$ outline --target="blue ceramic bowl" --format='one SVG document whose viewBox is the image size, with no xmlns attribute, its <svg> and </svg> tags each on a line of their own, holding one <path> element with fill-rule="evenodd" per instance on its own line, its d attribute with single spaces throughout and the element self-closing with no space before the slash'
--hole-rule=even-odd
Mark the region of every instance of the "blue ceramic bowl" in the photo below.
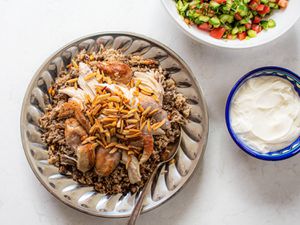
<svg viewBox="0 0 300 225">
<path fill-rule="evenodd" d="M 294 87 L 300 97 L 300 77 L 296 74 L 289 70 L 279 67 L 272 66 L 268 67 L 264 67 L 256 69 L 248 73 L 238 80 L 239 81 L 235 84 L 230 93 L 227 100 L 225 112 L 226 122 L 227 128 L 232 138 L 239 147 L 244 151 L 250 155 L 254 157 L 262 160 L 266 160 L 273 161 L 286 159 L 295 155 L 300 152 L 300 136 L 292 144 L 288 146 L 283 149 L 273 152 L 267 153 L 261 153 L 253 149 L 243 142 L 234 131 L 231 126 L 230 117 L 230 109 L 232 100 L 235 94 L 240 87 L 248 80 L 255 77 L 264 76 L 277 76 L 285 79 L 289 81 Z"/>
</svg>

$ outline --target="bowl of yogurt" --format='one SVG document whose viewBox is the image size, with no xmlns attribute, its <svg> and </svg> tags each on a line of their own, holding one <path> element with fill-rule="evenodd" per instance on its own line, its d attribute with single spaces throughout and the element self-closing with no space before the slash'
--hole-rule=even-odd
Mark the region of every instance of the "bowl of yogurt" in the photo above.
<svg viewBox="0 0 300 225">
<path fill-rule="evenodd" d="M 250 155 L 263 160 L 269 160 L 273 161 L 286 159 L 295 155 L 300 152 L 300 77 L 292 71 L 279 67 L 272 66 L 259 68 L 252 71 L 243 76 L 234 86 L 231 91 L 227 100 L 225 114 L 227 128 L 232 138 L 240 148 Z"/>
</svg>

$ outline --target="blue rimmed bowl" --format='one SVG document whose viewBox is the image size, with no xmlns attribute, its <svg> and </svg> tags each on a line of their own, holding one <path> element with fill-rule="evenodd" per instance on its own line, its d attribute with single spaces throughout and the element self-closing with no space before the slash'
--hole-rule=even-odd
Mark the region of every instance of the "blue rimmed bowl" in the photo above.
<svg viewBox="0 0 300 225">
<path fill-rule="evenodd" d="M 297 138 L 293 143 L 286 147 L 280 150 L 274 152 L 264 153 L 259 152 L 255 150 L 250 147 L 240 139 L 233 129 L 231 125 L 230 110 L 231 104 L 235 94 L 238 90 L 244 83 L 250 79 L 261 76 L 275 76 L 280 77 L 287 80 L 292 84 L 300 97 L 300 77 L 293 72 L 287 69 L 273 66 L 264 67 L 253 70 L 248 73 L 238 80 L 238 81 L 233 87 L 227 99 L 225 112 L 226 122 L 227 128 L 232 138 L 239 147 L 244 151 L 250 155 L 256 158 L 263 160 L 275 161 L 280 160 L 286 159 L 295 155 L 300 152 L 300 137 Z"/>
</svg>

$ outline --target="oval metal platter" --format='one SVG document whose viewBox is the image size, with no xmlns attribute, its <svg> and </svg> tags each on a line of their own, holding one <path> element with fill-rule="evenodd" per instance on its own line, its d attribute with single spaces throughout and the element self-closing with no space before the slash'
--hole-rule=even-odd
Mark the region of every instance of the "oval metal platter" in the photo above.
<svg viewBox="0 0 300 225">
<path fill-rule="evenodd" d="M 38 121 L 45 111 L 46 106 L 49 102 L 48 89 L 54 81 L 56 77 L 70 62 L 71 58 L 77 54 L 80 50 L 85 49 L 88 51 L 97 51 L 102 44 L 107 48 L 119 49 L 125 54 L 141 55 L 145 58 L 153 58 L 160 62 L 161 67 L 165 69 L 176 82 L 178 91 L 187 97 L 187 101 L 192 109 L 189 121 L 182 129 L 182 139 L 175 163 L 163 166 L 156 180 L 152 183 L 152 187 L 146 198 L 144 205 L 143 212 L 149 211 L 162 204 L 172 197 L 184 186 L 191 176 L 203 154 L 206 146 L 208 135 L 208 114 L 206 104 L 201 90 L 196 80 L 191 71 L 181 58 L 175 54 L 172 50 L 160 43 L 149 38 L 135 34 L 123 32 L 108 32 L 90 35 L 79 39 L 68 44 L 50 57 L 37 71 L 28 87 L 23 103 L 21 118 L 21 131 L 23 147 L 28 161 L 32 169 L 36 176 L 46 189 L 65 204 L 87 214 L 103 217 L 126 217 L 130 215 L 139 193 L 133 194 L 129 193 L 125 195 L 120 194 L 112 195 L 105 195 L 94 191 L 92 187 L 81 185 L 74 181 L 70 177 L 59 174 L 58 170 L 55 166 L 48 164 L 48 157 L 47 146 L 44 145 L 41 139 L 41 132 Z"/>
</svg>

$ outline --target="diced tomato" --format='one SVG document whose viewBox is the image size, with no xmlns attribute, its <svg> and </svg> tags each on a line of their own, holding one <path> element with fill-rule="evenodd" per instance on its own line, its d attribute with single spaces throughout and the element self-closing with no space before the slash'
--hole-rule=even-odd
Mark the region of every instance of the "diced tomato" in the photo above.
<svg viewBox="0 0 300 225">
<path fill-rule="evenodd" d="M 226 30 L 224 27 L 218 27 L 220 28 L 216 28 L 211 31 L 210 32 L 210 36 L 211 36 L 217 39 L 221 39 L 224 34 Z"/>
<path fill-rule="evenodd" d="M 233 40 L 233 35 L 232 34 L 228 34 L 227 37 L 227 39 L 231 40 L 232 38 Z"/>
<path fill-rule="evenodd" d="M 270 7 L 265 5 L 263 10 L 259 11 L 257 10 L 260 15 L 264 15 L 270 12 Z"/>
<path fill-rule="evenodd" d="M 253 20 L 253 23 L 258 24 L 261 22 L 261 18 L 259 16 L 255 16 Z"/>
<path fill-rule="evenodd" d="M 261 26 L 257 24 L 253 24 L 251 28 L 253 30 L 257 32 L 258 33 L 260 33 L 262 31 L 262 27 Z"/>
<path fill-rule="evenodd" d="M 261 4 L 257 6 L 256 11 L 260 12 L 264 10 L 265 6 L 266 5 Z"/>
<path fill-rule="evenodd" d="M 248 24 L 245 24 L 246 29 L 249 30 L 251 27 L 251 23 L 246 23 Z"/>
<path fill-rule="evenodd" d="M 235 15 L 234 16 L 236 20 L 242 20 L 242 18 L 239 13 L 235 13 Z"/>
<path fill-rule="evenodd" d="M 228 1 L 226 0 L 213 0 L 216 2 L 220 4 L 225 3 Z"/>
<path fill-rule="evenodd" d="M 198 28 L 198 29 L 206 31 L 209 31 L 211 29 L 211 25 L 208 23 L 205 23 L 201 24 L 197 26 Z"/>
<path fill-rule="evenodd" d="M 282 8 L 286 8 L 288 5 L 288 0 L 279 0 L 278 3 L 278 5 Z"/>
<path fill-rule="evenodd" d="M 244 40 L 245 39 L 247 35 L 245 31 L 244 32 L 238 33 L 237 36 L 239 40 Z"/>
<path fill-rule="evenodd" d="M 252 0 L 249 4 L 250 9 L 255 10 L 256 10 L 259 4 L 259 3 L 256 2 L 258 1 Z"/>
</svg>

